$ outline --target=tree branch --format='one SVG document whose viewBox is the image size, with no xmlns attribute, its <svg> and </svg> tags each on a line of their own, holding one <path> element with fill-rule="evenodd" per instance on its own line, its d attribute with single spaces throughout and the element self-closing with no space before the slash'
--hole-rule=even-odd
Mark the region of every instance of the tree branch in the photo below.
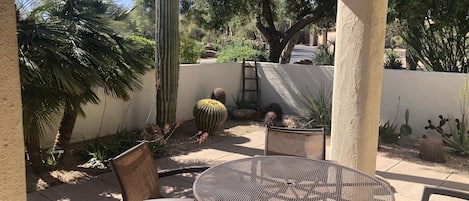
<svg viewBox="0 0 469 201">
<path fill-rule="evenodd" d="M 318 14 L 313 14 L 315 13 L 311 14 L 308 14 L 298 21 L 292 26 L 287 30 L 282 38 L 281 45 L 283 47 L 285 47 L 289 40 L 297 33 L 306 26 L 311 23 L 318 21 L 322 16 Z"/>
<path fill-rule="evenodd" d="M 256 21 L 256 26 L 260 32 L 265 36 L 268 41 L 272 38 L 271 37 L 269 30 L 263 25 L 261 21 L 260 16 L 257 16 Z"/>
<path fill-rule="evenodd" d="M 275 27 L 273 18 L 272 13 L 271 4 L 270 0 L 262 0 L 262 15 L 265 19 L 267 22 L 269 31 L 270 30 L 276 30 L 276 27 Z"/>
</svg>

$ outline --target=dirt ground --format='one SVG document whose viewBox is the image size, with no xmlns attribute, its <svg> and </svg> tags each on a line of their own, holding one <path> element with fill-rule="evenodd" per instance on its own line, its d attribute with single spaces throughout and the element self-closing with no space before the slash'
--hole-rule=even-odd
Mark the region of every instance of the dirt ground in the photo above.
<svg viewBox="0 0 469 201">
<path fill-rule="evenodd" d="M 237 121 L 229 120 L 225 122 L 223 130 L 211 135 L 200 145 L 193 136 L 197 132 L 196 123 L 192 120 L 185 122 L 178 128 L 165 146 L 164 153 L 161 153 L 160 157 L 182 154 L 208 144 L 212 143 L 235 136 L 238 136 L 263 129 L 262 122 L 258 121 Z M 54 186 L 65 183 L 74 183 L 80 180 L 89 178 L 102 173 L 110 171 L 110 169 L 85 168 L 87 159 L 82 156 L 84 154 L 74 154 L 62 159 L 54 169 L 40 174 L 34 173 L 29 165 L 26 167 L 27 185 L 27 192 L 39 191 Z M 85 151 L 87 146 L 86 143 L 76 143 L 71 146 L 77 152 L 81 152 Z"/>
<path fill-rule="evenodd" d="M 182 126 L 178 128 L 166 147 L 165 152 L 162 156 L 176 155 L 190 151 L 204 145 L 212 143 L 235 136 L 242 135 L 256 131 L 263 130 L 262 121 L 237 121 L 229 120 L 225 123 L 223 131 L 209 136 L 205 142 L 201 145 L 191 138 L 197 131 L 194 121 L 186 121 Z M 106 170 L 87 168 L 81 166 L 85 161 L 82 157 L 74 156 L 64 160 L 55 169 L 45 173 L 37 174 L 33 173 L 29 167 L 27 167 L 27 191 L 30 192 L 43 190 L 50 187 L 64 183 L 74 183 L 80 180 L 92 177 L 111 170 Z M 418 146 L 419 140 L 413 136 L 405 136 L 400 139 L 398 143 L 394 144 L 380 144 L 378 151 L 378 155 L 416 162 L 428 166 L 438 166 L 455 169 L 461 171 L 469 172 L 469 157 L 458 156 L 453 154 L 446 154 L 446 163 L 441 164 L 424 161 L 418 157 Z M 85 150 L 87 146 L 83 143 L 74 144 L 77 150 L 81 149 Z M 329 137 L 327 143 L 329 143 Z"/>
</svg>

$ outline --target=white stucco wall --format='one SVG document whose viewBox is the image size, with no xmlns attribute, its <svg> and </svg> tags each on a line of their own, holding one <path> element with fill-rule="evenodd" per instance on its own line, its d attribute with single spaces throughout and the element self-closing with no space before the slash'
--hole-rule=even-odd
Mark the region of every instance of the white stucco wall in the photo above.
<svg viewBox="0 0 469 201">
<path fill-rule="evenodd" d="M 437 119 L 437 115 L 449 113 L 459 116 L 459 89 L 469 75 L 465 74 L 441 73 L 416 71 L 384 70 L 381 110 L 381 122 L 394 121 L 399 97 L 400 97 L 400 110 L 396 122 L 400 124 L 404 123 L 404 112 L 407 107 L 410 112 L 410 125 L 417 134 L 432 133 L 424 128 L 428 119 Z M 155 122 L 155 87 L 154 71 L 150 71 L 143 79 L 144 85 L 142 91 L 134 92 L 132 100 L 128 102 L 118 101 L 111 98 L 103 98 L 101 105 L 89 105 L 85 107 L 86 118 L 78 118 L 72 139 L 73 142 L 95 138 L 99 132 L 102 136 L 113 134 L 120 128 L 134 129 L 143 127 L 148 118 L 148 122 Z M 261 96 L 261 105 L 265 106 L 273 102 L 280 104 L 286 114 L 296 114 L 302 109 L 300 90 L 306 90 L 316 93 L 322 83 L 326 89 L 332 89 L 333 66 L 316 66 L 293 64 L 282 65 L 269 63 L 259 63 L 259 69 Z M 227 102 L 226 106 L 236 106 L 232 98 L 237 96 L 241 88 L 241 64 L 237 63 L 227 64 L 181 65 L 177 109 L 177 118 L 183 118 L 187 120 L 193 119 L 192 109 L 197 100 L 210 97 L 212 89 L 218 87 L 225 89 Z M 55 132 L 51 132 L 49 136 L 43 142 L 44 147 L 50 146 L 53 142 Z"/>
<path fill-rule="evenodd" d="M 460 89 L 463 87 L 465 80 L 469 78 L 469 74 L 445 73 L 415 71 L 390 70 L 385 70 L 384 72 L 382 88 L 383 87 L 381 103 L 381 122 L 384 123 L 388 120 L 392 123 L 395 118 L 399 102 L 399 112 L 395 123 L 401 125 L 405 122 L 404 118 L 405 110 L 409 108 L 409 123 L 415 134 L 438 134 L 431 130 L 425 130 L 424 127 L 428 125 L 427 120 L 431 119 L 435 126 L 439 123 L 438 115 L 442 114 L 446 117 L 449 113 L 456 117 L 460 116 L 459 101 Z"/>
<path fill-rule="evenodd" d="M 241 88 L 241 79 L 242 75 L 240 63 L 232 63 L 228 64 L 220 64 L 198 65 L 181 65 L 180 74 L 177 109 L 177 117 L 187 119 L 185 120 L 193 119 L 192 111 L 195 104 L 198 100 L 205 98 L 210 98 L 212 90 L 215 88 L 223 88 L 226 94 L 226 106 L 235 106 L 235 104 L 232 98 L 237 96 Z"/>
</svg>

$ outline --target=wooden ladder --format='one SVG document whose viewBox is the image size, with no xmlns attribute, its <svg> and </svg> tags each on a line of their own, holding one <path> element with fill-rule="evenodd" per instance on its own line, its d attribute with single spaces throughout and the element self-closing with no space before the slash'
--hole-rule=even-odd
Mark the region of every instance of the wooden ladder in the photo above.
<svg viewBox="0 0 469 201">
<path fill-rule="evenodd" d="M 242 94 L 241 99 L 242 103 L 246 103 L 246 101 L 250 101 L 252 103 L 257 102 L 260 96 L 259 83 L 259 79 L 257 67 L 257 62 L 255 59 L 254 64 L 255 65 L 247 64 L 245 60 L 246 59 L 243 59 L 242 68 Z"/>
</svg>

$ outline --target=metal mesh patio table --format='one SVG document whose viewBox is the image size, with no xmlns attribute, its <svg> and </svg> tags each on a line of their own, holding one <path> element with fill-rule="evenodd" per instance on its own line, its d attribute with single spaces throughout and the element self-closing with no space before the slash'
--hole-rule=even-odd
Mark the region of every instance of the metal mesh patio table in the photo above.
<svg viewBox="0 0 469 201">
<path fill-rule="evenodd" d="M 322 160 L 313 160 L 304 158 L 285 156 L 260 156 L 236 160 L 224 163 L 210 168 L 201 174 L 194 183 L 193 189 L 196 200 L 201 201 L 231 201 L 290 200 L 294 201 L 305 200 L 346 200 L 351 201 L 384 200 L 394 201 L 394 195 L 389 185 L 376 178 L 354 169 L 346 167 L 336 163 Z"/>
</svg>

